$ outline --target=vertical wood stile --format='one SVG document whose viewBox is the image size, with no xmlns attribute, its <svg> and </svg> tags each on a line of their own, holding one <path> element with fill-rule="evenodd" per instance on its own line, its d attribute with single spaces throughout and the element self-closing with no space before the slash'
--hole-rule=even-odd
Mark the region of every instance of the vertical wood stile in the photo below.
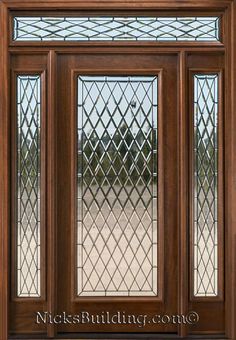
<svg viewBox="0 0 236 340">
<path fill-rule="evenodd" d="M 231 111 L 230 109 L 232 120 L 232 145 L 232 154 L 231 154 L 233 166 L 232 171 L 232 201 L 233 206 L 231 212 L 233 214 L 231 223 L 230 227 L 232 235 L 233 235 L 234 243 L 233 242 L 230 244 L 230 248 L 232 243 L 233 255 L 233 265 L 232 269 L 233 277 L 231 282 L 229 282 L 229 288 L 232 294 L 232 309 L 231 311 L 230 301 L 228 302 L 230 307 L 229 311 L 231 314 L 230 327 L 229 327 L 231 331 L 229 335 L 232 339 L 236 339 L 236 294 L 235 290 L 236 284 L 236 217 L 235 213 L 236 209 L 236 175 L 235 177 L 236 169 L 236 154 L 235 150 L 236 142 L 236 120 L 235 116 L 236 102 L 236 66 L 235 62 L 236 52 L 236 0 L 234 0 L 231 6 L 231 24 L 230 28 L 231 36 L 230 35 L 231 41 L 229 42 L 230 48 L 229 55 L 230 61 L 228 73 L 231 74 Z M 227 304 L 226 309 L 227 311 Z"/>
<path fill-rule="evenodd" d="M 8 11 L 6 6 L 1 2 L 1 12 L 0 33 L 1 37 L 0 41 L 1 57 L 0 84 L 0 160 L 0 190 L 1 194 L 0 217 L 0 238 L 1 242 L 0 249 L 0 340 L 7 340 L 8 336 L 8 312 L 9 290 L 9 281 L 8 277 L 9 269 L 9 211 L 9 193 L 10 195 L 9 184 L 10 177 L 9 158 L 9 112 L 8 79 L 8 22 Z"/>
<path fill-rule="evenodd" d="M 47 278 L 48 311 L 54 314 L 56 311 L 56 244 L 57 235 L 56 237 L 56 137 L 55 139 L 56 131 L 56 120 L 55 109 L 56 105 L 55 101 L 56 81 L 56 55 L 55 51 L 51 50 L 48 56 L 48 92 L 47 101 L 48 113 L 47 117 L 48 121 L 47 140 L 47 191 L 48 195 L 47 206 L 47 220 L 48 224 L 47 233 L 47 269 L 48 273 Z M 51 338 L 55 337 L 56 333 L 56 329 L 55 324 L 47 324 L 47 335 Z"/>
<path fill-rule="evenodd" d="M 236 187 L 235 179 L 236 161 L 235 146 L 236 141 L 235 126 L 236 128 L 235 111 L 235 102 L 236 88 L 235 84 L 236 80 L 236 68 L 235 61 L 236 49 L 235 36 L 236 24 L 235 20 L 236 14 L 236 1 L 233 0 L 227 9 L 226 14 L 225 37 L 226 41 L 225 70 L 225 87 L 224 91 L 225 95 L 225 116 L 224 114 L 225 122 L 225 160 L 225 215 L 225 255 L 226 259 L 225 264 L 225 310 L 226 336 L 232 339 L 236 339 L 236 296 L 235 292 L 236 274 L 235 237 L 236 229 L 235 231 Z"/>
<path fill-rule="evenodd" d="M 179 314 L 186 316 L 188 304 L 188 263 L 187 259 L 188 255 L 187 240 L 187 210 L 188 212 L 187 195 L 188 190 L 187 183 L 187 172 L 188 174 L 187 165 L 187 125 L 188 127 L 187 118 L 187 94 L 186 90 L 187 86 L 186 67 L 186 52 L 181 51 L 179 55 L 179 146 L 178 150 L 179 178 L 178 182 L 179 190 L 179 208 L 178 206 L 179 216 L 178 220 L 179 230 Z M 183 323 L 179 325 L 179 335 L 184 338 L 187 334 L 187 330 L 186 325 Z"/>
</svg>

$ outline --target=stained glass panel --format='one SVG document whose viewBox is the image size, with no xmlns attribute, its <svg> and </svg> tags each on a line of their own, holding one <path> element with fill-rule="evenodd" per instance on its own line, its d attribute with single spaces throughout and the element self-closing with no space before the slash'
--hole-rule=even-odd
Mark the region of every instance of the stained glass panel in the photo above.
<svg viewBox="0 0 236 340">
<path fill-rule="evenodd" d="M 58 17 L 14 17 L 14 31 L 13 40 L 18 41 L 120 41 L 176 41 L 219 41 L 219 17 L 105 17 Z"/>
<path fill-rule="evenodd" d="M 200 75 L 194 75 L 194 154 L 195 158 L 194 169 L 194 295 L 199 297 L 210 296 L 218 296 L 218 209 L 217 205 L 218 199 L 218 134 L 217 130 L 218 122 L 218 74 Z"/>
<path fill-rule="evenodd" d="M 78 151 L 77 180 L 78 187 L 77 196 L 77 293 L 81 296 L 154 296 L 158 295 L 157 236 L 157 78 L 151 76 L 145 77 L 115 77 L 81 76 L 78 80 Z"/>
<path fill-rule="evenodd" d="M 17 297 L 40 297 L 41 293 L 40 288 L 40 193 L 40 95 L 40 75 L 19 75 L 17 78 L 17 203 Z"/>
</svg>

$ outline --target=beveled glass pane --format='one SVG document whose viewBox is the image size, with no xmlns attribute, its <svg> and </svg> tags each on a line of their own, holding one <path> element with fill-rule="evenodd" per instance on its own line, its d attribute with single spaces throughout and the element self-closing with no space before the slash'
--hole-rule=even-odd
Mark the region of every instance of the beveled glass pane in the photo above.
<svg viewBox="0 0 236 340">
<path fill-rule="evenodd" d="M 19 75 L 17 78 L 17 199 L 18 203 L 17 208 L 17 297 L 40 297 L 41 293 L 40 288 L 40 194 L 40 111 L 41 107 L 40 102 L 40 75 Z"/>
<path fill-rule="evenodd" d="M 97 76 L 79 76 L 78 81 L 78 123 L 77 210 L 77 294 L 81 296 L 154 296 L 158 295 L 157 286 L 157 187 L 157 109 L 157 77 L 149 76 L 120 77 L 111 76 L 107 77 Z"/>
<path fill-rule="evenodd" d="M 138 40 L 142 41 L 219 41 L 219 17 L 123 17 L 111 17 L 107 16 L 101 17 L 36 17 L 14 17 L 14 33 L 13 40 L 18 41 L 115 41 L 119 40 L 128 41 Z"/>
<path fill-rule="evenodd" d="M 194 76 L 194 295 L 199 297 L 206 296 L 218 296 L 218 290 L 218 209 L 217 205 L 218 193 L 218 135 L 217 131 L 218 121 L 218 74 L 212 74 L 204 75 L 198 74 Z"/>
</svg>

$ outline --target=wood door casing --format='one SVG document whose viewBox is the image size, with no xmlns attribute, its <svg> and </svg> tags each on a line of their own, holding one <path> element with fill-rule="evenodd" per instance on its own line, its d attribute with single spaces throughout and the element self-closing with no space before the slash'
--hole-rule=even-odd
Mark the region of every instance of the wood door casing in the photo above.
<svg viewBox="0 0 236 340">
<path fill-rule="evenodd" d="M 116 55 L 103 54 L 99 55 L 69 55 L 61 54 L 58 58 L 58 126 L 58 152 L 57 165 L 58 194 L 57 198 L 58 216 L 58 280 L 58 310 L 68 311 L 71 315 L 83 310 L 95 315 L 104 311 L 113 312 L 123 310 L 128 314 L 134 314 L 137 310 L 142 314 L 154 315 L 158 312 L 172 314 L 177 312 L 177 256 L 178 250 L 177 241 L 177 206 L 177 152 L 176 148 L 177 142 L 177 117 L 175 109 L 177 105 L 177 58 L 176 54 L 168 55 L 129 55 L 120 53 Z M 75 301 L 72 290 L 73 266 L 73 254 L 71 250 L 76 246 L 73 234 L 75 222 L 75 212 L 71 209 L 75 204 L 75 168 L 76 146 L 75 142 L 76 122 L 76 112 L 74 96 L 77 84 L 74 74 L 81 75 L 97 74 L 102 75 L 138 75 L 148 74 L 154 76 L 161 68 L 162 74 L 157 85 L 161 88 L 162 96 L 159 101 L 163 100 L 159 114 L 159 136 L 158 149 L 160 166 L 163 176 L 164 198 L 159 198 L 159 209 L 164 211 L 163 223 L 158 224 L 162 231 L 164 239 L 164 251 L 161 255 L 164 262 L 164 283 L 161 288 L 163 292 L 160 301 L 154 297 L 147 298 L 143 297 L 130 298 L 114 297 L 87 297 L 80 297 Z M 143 330 L 127 325 L 121 325 L 117 327 L 113 325 L 96 325 L 95 331 L 106 332 L 112 331 L 121 332 L 139 331 L 177 332 L 177 325 L 147 326 Z M 58 332 L 93 331 L 92 325 L 81 325 L 77 326 L 59 325 Z M 167 96 L 167 88 L 169 100 L 164 100 Z M 167 211 L 173 211 L 173 214 L 169 215 Z M 162 160 L 163 153 L 166 157 Z M 160 134 L 163 130 L 163 138 Z"/>
</svg>

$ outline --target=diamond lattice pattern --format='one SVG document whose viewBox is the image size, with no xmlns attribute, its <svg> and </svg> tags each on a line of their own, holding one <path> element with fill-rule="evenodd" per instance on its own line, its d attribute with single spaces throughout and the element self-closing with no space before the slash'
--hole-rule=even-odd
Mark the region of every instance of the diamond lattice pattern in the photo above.
<svg viewBox="0 0 236 340">
<path fill-rule="evenodd" d="M 152 296 L 157 295 L 157 77 L 93 77 L 83 76 L 78 78 L 78 204 L 77 262 L 78 295 L 87 296 L 101 296 L 112 295 L 117 296 L 146 295 Z"/>
<path fill-rule="evenodd" d="M 217 234 L 218 230 L 217 223 L 217 182 L 218 160 L 218 137 L 217 133 L 218 113 L 218 75 L 194 75 L 195 101 L 194 99 L 195 139 L 194 151 L 195 155 L 195 189 L 194 236 L 194 292 L 195 296 L 216 296 L 218 293 L 218 260 L 217 245 L 218 239 Z"/>
<path fill-rule="evenodd" d="M 106 40 L 110 41 L 121 40 L 136 40 L 159 41 L 219 41 L 219 17 L 58 17 L 54 17 L 14 17 L 14 34 L 13 39 L 17 41 L 75 41 Z"/>
<path fill-rule="evenodd" d="M 40 297 L 40 76 L 30 75 L 28 76 L 17 76 L 17 136 L 18 140 L 17 163 L 17 189 L 18 195 L 17 218 L 17 295 L 20 297 Z"/>
</svg>

